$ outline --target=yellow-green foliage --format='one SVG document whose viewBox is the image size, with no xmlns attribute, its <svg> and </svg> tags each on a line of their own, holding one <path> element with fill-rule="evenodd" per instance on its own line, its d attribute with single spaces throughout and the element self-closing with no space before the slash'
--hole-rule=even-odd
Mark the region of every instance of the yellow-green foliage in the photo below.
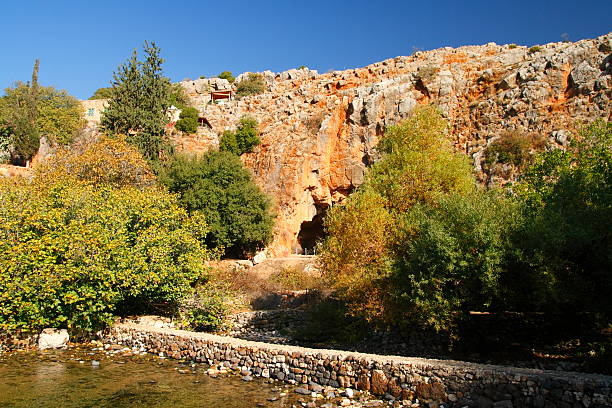
<svg viewBox="0 0 612 408">
<path fill-rule="evenodd" d="M 64 327 L 74 330 L 93 331 L 108 324 L 114 312 L 150 311 L 151 306 L 172 308 L 191 293 L 193 283 L 206 278 L 207 271 L 203 263 L 210 255 L 202 244 L 208 229 L 202 215 L 196 212 L 190 216 L 178 203 L 176 197 L 159 188 L 134 186 L 124 182 L 117 183 L 113 176 L 108 183 L 95 169 L 88 178 L 80 172 L 60 171 L 58 164 L 55 173 L 44 175 L 37 173 L 32 180 L 14 179 L 0 179 L 0 331 L 35 330 L 45 327 Z M 113 172 L 119 174 L 125 161 L 115 157 Z M 106 140 L 99 145 L 106 146 L 118 142 Z"/>
<path fill-rule="evenodd" d="M 403 213 L 420 203 L 432 203 L 450 193 L 462 194 L 472 191 L 475 185 L 468 161 L 463 155 L 454 152 L 447 136 L 447 124 L 436 107 L 426 106 L 415 110 L 412 116 L 405 122 L 388 129 L 379 146 L 384 157 L 370 169 L 365 184 L 342 205 L 333 207 L 325 220 L 328 236 L 323 246 L 322 257 L 323 269 L 333 282 L 352 313 L 362 315 L 371 320 L 383 320 L 390 315 L 387 304 L 388 280 L 393 262 L 398 256 L 394 253 L 401 226 L 400 219 Z"/>
<path fill-rule="evenodd" d="M 69 144 L 83 127 L 85 123 L 83 116 L 83 108 L 79 101 L 70 95 L 64 90 L 57 90 L 52 87 L 39 87 L 37 101 L 37 118 L 36 122 L 38 134 L 46 137 L 51 141 L 58 144 Z M 0 117 L 4 115 L 10 124 L 15 118 L 17 107 L 26 97 L 29 90 L 28 84 L 18 83 L 15 87 L 6 89 L 6 96 L 3 97 L 4 101 L 4 108 L 0 107 Z"/>
<path fill-rule="evenodd" d="M 155 177 L 147 162 L 133 146 L 126 142 L 124 137 L 120 136 L 114 138 L 103 136 L 93 144 L 61 149 L 57 152 L 52 161 L 44 162 L 35 168 L 38 178 L 54 179 L 68 175 L 90 184 L 108 184 L 116 187 L 135 186 L 140 188 L 149 187 L 155 184 Z"/>
</svg>

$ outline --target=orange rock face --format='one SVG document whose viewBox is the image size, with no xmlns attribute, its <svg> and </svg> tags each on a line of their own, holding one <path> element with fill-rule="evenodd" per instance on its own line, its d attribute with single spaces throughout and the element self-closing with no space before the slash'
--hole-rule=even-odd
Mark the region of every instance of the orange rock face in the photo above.
<svg viewBox="0 0 612 408">
<path fill-rule="evenodd" d="M 299 232 L 307 228 L 320 228 L 321 213 L 333 204 L 339 202 L 363 182 L 365 168 L 377 158 L 376 146 L 386 127 L 405 119 L 416 104 L 435 103 L 445 113 L 451 124 L 450 143 L 473 159 L 475 170 L 482 181 L 490 181 L 482 172 L 483 151 L 502 131 L 536 132 L 546 138 L 549 144 L 565 145 L 567 134 L 574 132 L 580 123 L 600 117 L 610 119 L 612 88 L 612 33 L 598 38 L 572 43 L 554 43 L 542 46 L 541 51 L 531 53 L 524 47 L 488 45 L 440 49 L 391 59 L 362 68 L 321 74 L 308 70 L 292 70 L 278 74 L 264 72 L 268 90 L 263 94 L 217 104 L 208 103 L 210 97 L 205 92 L 193 91 L 191 96 L 213 128 L 202 128 L 197 135 L 175 137 L 179 150 L 199 153 L 217 145 L 219 134 L 235 125 L 242 115 L 253 115 L 260 123 L 262 144 L 241 158 L 264 190 L 274 197 L 278 214 L 275 238 L 268 251 L 278 256 L 302 251 L 305 244 Z"/>
</svg>

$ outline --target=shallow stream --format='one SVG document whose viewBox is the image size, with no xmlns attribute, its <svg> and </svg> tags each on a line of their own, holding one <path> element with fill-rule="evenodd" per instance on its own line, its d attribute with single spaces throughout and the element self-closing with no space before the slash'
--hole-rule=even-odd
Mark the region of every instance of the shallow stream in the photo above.
<svg viewBox="0 0 612 408">
<path fill-rule="evenodd" d="M 298 396 L 284 385 L 270 384 L 261 379 L 246 382 L 235 376 L 212 378 L 206 374 L 206 365 L 182 365 L 176 361 L 162 359 L 149 355 L 130 355 L 120 354 L 110 355 L 102 351 L 74 350 L 63 351 L 35 352 L 23 352 L 0 355 L 0 408 L 12 407 L 78 408 L 165 407 L 245 408 L 260 407 L 285 407 L 297 403 Z"/>
</svg>

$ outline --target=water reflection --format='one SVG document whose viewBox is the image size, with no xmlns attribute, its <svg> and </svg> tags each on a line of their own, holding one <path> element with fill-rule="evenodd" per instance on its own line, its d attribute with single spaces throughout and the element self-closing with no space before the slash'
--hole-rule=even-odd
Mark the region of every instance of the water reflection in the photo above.
<svg viewBox="0 0 612 408">
<path fill-rule="evenodd" d="M 236 377 L 226 378 L 212 378 L 206 375 L 203 367 L 182 367 L 180 371 L 176 361 L 159 361 L 152 357 L 142 358 L 131 358 L 120 361 L 102 356 L 75 356 L 72 351 L 43 354 L 22 354 L 0 357 L 0 407 L 20 408 L 31 407 L 70 408 L 178 407 L 218 408 L 284 407 L 296 402 L 296 396 L 291 391 L 282 397 L 279 389 L 262 381 L 245 382 Z M 84 358 L 101 360 L 99 367 L 92 366 L 91 361 L 78 362 Z M 277 402 L 269 402 L 268 397 L 278 397 Z"/>
</svg>

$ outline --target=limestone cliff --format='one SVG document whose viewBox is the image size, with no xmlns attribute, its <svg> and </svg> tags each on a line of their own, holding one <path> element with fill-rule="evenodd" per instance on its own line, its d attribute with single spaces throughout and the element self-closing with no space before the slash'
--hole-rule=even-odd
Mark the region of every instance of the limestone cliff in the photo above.
<svg viewBox="0 0 612 408">
<path fill-rule="evenodd" d="M 363 182 L 364 170 L 376 157 L 375 146 L 386 127 L 405 118 L 416 104 L 433 103 L 441 108 L 451 123 L 451 139 L 456 148 L 473 158 L 475 168 L 484 180 L 481 170 L 483 149 L 503 131 L 536 132 L 546 137 L 550 144 L 565 145 L 569 131 L 573 132 L 581 121 L 589 121 L 597 117 L 610 119 L 612 84 L 612 33 L 597 38 L 573 43 L 554 43 L 531 49 L 519 46 L 490 44 L 457 48 L 445 48 L 387 60 L 366 67 L 322 74 L 307 69 L 287 71 L 279 74 L 263 73 L 268 85 L 266 93 L 218 104 L 208 103 L 211 89 L 226 89 L 230 84 L 207 80 L 195 81 L 183 84 L 212 127 L 200 130 L 197 135 L 175 137 L 180 149 L 195 152 L 205 151 L 218 142 L 218 133 L 232 127 L 243 114 L 253 115 L 261 124 L 262 144 L 252 153 L 243 155 L 243 161 L 251 169 L 260 185 L 275 198 L 278 210 L 276 237 L 269 250 L 277 256 L 308 247 L 316 236 L 321 213 L 332 204 L 340 201 Z"/>
</svg>

